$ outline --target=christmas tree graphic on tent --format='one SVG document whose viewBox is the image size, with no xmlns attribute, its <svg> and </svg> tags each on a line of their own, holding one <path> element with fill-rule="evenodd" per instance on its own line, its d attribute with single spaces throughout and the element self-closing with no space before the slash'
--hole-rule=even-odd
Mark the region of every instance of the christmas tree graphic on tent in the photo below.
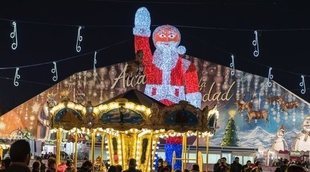
<svg viewBox="0 0 310 172">
<path fill-rule="evenodd" d="M 236 111 L 234 110 L 230 110 L 229 113 L 230 117 L 226 126 L 224 135 L 222 141 L 221 146 L 237 146 L 237 142 L 238 140 L 237 136 L 237 132 L 235 124 L 234 117 L 236 113 Z"/>
</svg>

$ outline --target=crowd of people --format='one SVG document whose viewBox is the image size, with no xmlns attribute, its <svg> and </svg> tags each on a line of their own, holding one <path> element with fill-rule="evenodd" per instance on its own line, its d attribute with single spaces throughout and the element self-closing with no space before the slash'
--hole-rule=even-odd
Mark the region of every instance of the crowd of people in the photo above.
<svg viewBox="0 0 310 172">
<path fill-rule="evenodd" d="M 283 169 L 287 168 L 289 166 L 296 165 L 294 166 L 299 166 L 303 167 L 307 169 L 310 167 L 309 161 L 299 160 L 290 161 L 287 159 L 279 158 L 281 159 L 276 159 L 272 164 L 273 167 L 274 165 L 277 169 L 277 172 L 282 170 L 283 172 Z"/>
<path fill-rule="evenodd" d="M 68 159 L 66 161 L 62 161 L 57 167 L 56 163 L 56 159 L 54 154 L 49 154 L 48 157 L 42 157 L 44 158 L 48 158 L 47 168 L 42 161 L 41 157 L 37 157 L 33 163 L 31 170 L 29 167 L 31 156 L 29 141 L 28 143 L 26 140 L 16 140 L 11 146 L 9 152 L 9 156 L 1 161 L 1 167 L 0 172 L 57 172 L 92 172 L 94 167 L 91 161 L 85 160 L 82 165 L 79 169 L 74 169 L 72 160 Z M 136 159 L 130 159 L 129 164 L 129 169 L 122 171 L 122 166 L 111 166 L 106 170 L 109 172 L 139 172 L 141 171 L 136 169 Z"/>
<path fill-rule="evenodd" d="M 224 157 L 220 159 L 219 159 L 217 163 L 215 165 L 214 163 L 213 170 L 215 172 L 261 172 L 263 171 L 262 167 L 262 163 L 258 161 L 257 161 L 253 164 L 249 159 L 246 164 L 243 167 L 239 162 L 239 157 L 235 157 L 235 158 L 232 164 L 229 165 L 226 161 L 226 158 Z"/>
<path fill-rule="evenodd" d="M 213 170 L 215 172 L 263 172 L 262 163 L 259 161 L 255 161 L 257 162 L 253 163 L 249 160 L 247 162 L 243 167 L 239 162 L 239 157 L 235 157 L 235 158 L 232 164 L 230 164 L 230 165 L 226 163 L 226 158 L 224 157 L 220 159 L 219 159 L 217 163 L 214 165 Z M 289 165 L 288 160 L 286 160 L 285 163 L 281 164 L 276 168 L 275 172 L 306 172 L 307 170 L 306 168 L 300 165 L 294 164 L 290 164 Z"/>
<path fill-rule="evenodd" d="M 30 147 L 29 143 L 25 140 L 16 140 L 11 146 L 9 153 L 9 157 L 2 160 L 0 172 L 65 172 L 92 172 L 94 168 L 93 164 L 89 160 L 85 160 L 82 165 L 79 169 L 74 169 L 72 160 L 68 159 L 57 166 L 55 157 L 52 153 L 48 158 L 47 168 L 42 161 L 42 157 L 38 157 L 33 163 L 30 171 L 29 165 L 31 156 L 30 151 Z M 253 164 L 251 161 L 247 161 L 246 165 L 242 166 L 239 162 L 239 158 L 235 157 L 233 164 L 228 164 L 225 157 L 222 157 L 215 165 L 214 163 L 213 172 L 263 172 L 262 166 L 261 162 L 257 161 Z M 275 172 L 306 172 L 306 168 L 305 168 L 308 163 L 296 163 L 290 162 L 284 158 L 284 160 L 280 159 L 277 163 L 277 167 Z M 129 159 L 129 168 L 125 170 L 122 169 L 122 166 L 118 165 L 107 166 L 106 172 L 142 172 L 136 168 L 137 164 L 135 159 Z M 157 172 L 171 172 L 171 166 L 165 161 L 159 158 Z M 198 164 L 193 164 L 191 170 L 185 169 L 184 172 L 199 172 L 200 170 Z M 175 170 L 175 172 L 183 172 L 180 170 Z"/>
</svg>

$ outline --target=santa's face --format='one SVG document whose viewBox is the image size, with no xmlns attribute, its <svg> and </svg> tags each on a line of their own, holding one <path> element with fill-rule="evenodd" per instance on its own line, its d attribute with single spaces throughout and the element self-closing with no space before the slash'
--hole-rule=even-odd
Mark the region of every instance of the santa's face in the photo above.
<svg viewBox="0 0 310 172">
<path fill-rule="evenodd" d="M 181 38 L 180 32 L 179 31 L 176 27 L 169 25 L 164 25 L 156 28 L 153 33 L 153 41 L 156 48 L 161 48 L 165 47 L 166 48 L 172 47 L 174 48 L 178 46 L 180 42 Z"/>
<path fill-rule="evenodd" d="M 303 129 L 308 132 L 310 132 L 310 117 L 308 117 L 304 120 L 303 125 Z"/>
</svg>

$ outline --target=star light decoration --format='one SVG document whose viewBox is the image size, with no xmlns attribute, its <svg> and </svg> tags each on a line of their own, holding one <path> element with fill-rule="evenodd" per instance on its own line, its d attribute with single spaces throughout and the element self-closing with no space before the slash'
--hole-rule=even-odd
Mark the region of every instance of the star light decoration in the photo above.
<svg viewBox="0 0 310 172">
<path fill-rule="evenodd" d="M 33 102 L 35 103 L 31 106 L 32 112 L 33 113 L 38 113 L 40 108 L 40 104 L 37 102 Z"/>
<path fill-rule="evenodd" d="M 232 109 L 228 111 L 228 113 L 230 117 L 230 118 L 234 118 L 237 113 L 236 110 Z"/>
</svg>

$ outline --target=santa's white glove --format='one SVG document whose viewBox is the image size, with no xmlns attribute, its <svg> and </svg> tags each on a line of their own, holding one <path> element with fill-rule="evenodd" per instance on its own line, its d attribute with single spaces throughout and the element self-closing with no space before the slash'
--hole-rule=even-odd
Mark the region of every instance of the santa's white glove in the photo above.
<svg viewBox="0 0 310 172">
<path fill-rule="evenodd" d="M 202 96 L 200 92 L 194 92 L 192 93 L 187 93 L 186 96 L 186 101 L 187 101 L 192 105 L 198 108 L 201 108 L 201 104 Z"/>
<path fill-rule="evenodd" d="M 133 29 L 133 34 L 137 36 L 139 36 L 150 37 L 151 32 L 150 29 L 151 20 L 149 11 L 145 7 L 141 7 L 136 11 L 134 23 L 135 25 Z"/>
</svg>

